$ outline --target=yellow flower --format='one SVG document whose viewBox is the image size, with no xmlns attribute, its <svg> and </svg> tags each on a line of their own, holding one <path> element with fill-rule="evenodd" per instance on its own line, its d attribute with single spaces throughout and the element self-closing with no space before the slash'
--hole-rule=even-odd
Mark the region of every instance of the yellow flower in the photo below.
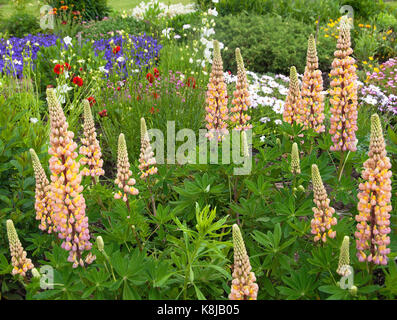
<svg viewBox="0 0 397 320">
<path fill-rule="evenodd" d="M 325 35 L 323 36 L 325 37 L 329 37 L 329 35 L 327 34 Z"/>
<path fill-rule="evenodd" d="M 364 66 L 366 63 L 367 65 L 367 61 L 363 61 Z"/>
<path fill-rule="evenodd" d="M 368 60 L 373 61 L 373 57 L 372 56 L 368 58 L 370 59 Z"/>
<path fill-rule="evenodd" d="M 383 40 L 387 40 L 386 39 L 385 35 L 384 37 L 382 37 Z"/>
<path fill-rule="evenodd" d="M 375 67 L 374 70 L 377 74 L 380 70 L 378 69 L 380 68 Z"/>
<path fill-rule="evenodd" d="M 368 25 L 364 26 L 367 28 L 371 28 L 371 25 L 366 24 Z"/>
<path fill-rule="evenodd" d="M 362 24 L 357 25 L 361 28 L 365 26 Z"/>
</svg>

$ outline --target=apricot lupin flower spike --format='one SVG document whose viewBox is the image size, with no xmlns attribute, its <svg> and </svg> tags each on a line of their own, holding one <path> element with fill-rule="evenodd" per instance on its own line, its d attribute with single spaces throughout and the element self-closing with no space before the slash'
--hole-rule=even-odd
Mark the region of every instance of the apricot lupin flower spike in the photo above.
<svg viewBox="0 0 397 320">
<path fill-rule="evenodd" d="M 84 197 L 82 193 L 83 189 L 81 182 L 82 177 L 79 171 L 80 165 L 76 160 L 78 156 L 76 150 L 78 145 L 73 141 L 74 133 L 68 130 L 68 123 L 62 108 L 56 96 L 54 89 L 48 87 L 47 92 L 47 97 L 51 130 L 50 135 L 50 147 L 48 152 L 51 156 L 49 162 L 49 166 L 52 173 L 51 178 L 51 192 L 49 193 L 52 197 L 54 220 L 58 237 L 63 240 L 61 247 L 69 252 L 68 261 L 73 263 L 73 269 L 80 265 L 84 267 L 83 252 L 91 250 L 90 236 L 89 231 L 88 218 L 85 214 L 86 205 Z M 90 263 L 96 258 L 89 253 L 84 261 Z"/>
<path fill-rule="evenodd" d="M 319 170 L 316 164 L 312 164 L 312 179 L 314 196 L 313 200 L 317 207 L 313 207 L 314 217 L 311 221 L 311 233 L 315 235 L 314 240 L 316 242 L 320 240 L 326 243 L 327 237 L 334 238 L 337 232 L 332 230 L 332 226 L 337 225 L 337 218 L 332 216 L 335 212 L 334 208 L 329 206 L 330 201 L 327 195 L 327 193 L 322 181 Z"/>
<path fill-rule="evenodd" d="M 6 222 L 8 241 L 9 239 L 9 245 L 10 249 L 12 266 L 13 266 L 12 275 L 16 275 L 19 274 L 23 277 L 25 277 L 27 271 L 33 269 L 34 267 L 30 259 L 27 258 L 27 254 L 24 250 L 20 241 L 12 220 L 7 220 Z"/>
<path fill-rule="evenodd" d="M 310 128 L 314 129 L 318 133 L 325 132 L 325 126 L 323 125 L 324 117 L 324 96 L 322 93 L 323 87 L 323 83 L 321 71 L 318 68 L 318 60 L 315 40 L 313 35 L 310 35 L 308 42 L 307 58 L 307 62 L 302 82 L 301 97 L 302 95 L 302 106 L 297 117 L 296 121 L 304 126 L 305 129 Z"/>
<path fill-rule="evenodd" d="M 36 184 L 35 195 L 35 200 L 36 220 L 40 220 L 39 229 L 43 231 L 47 230 L 49 234 L 56 230 L 55 229 L 53 219 L 52 201 L 49 193 L 51 188 L 45 172 L 36 153 L 32 148 L 30 151 L 33 167 L 35 175 Z"/>
<path fill-rule="evenodd" d="M 332 97 L 330 100 L 331 106 L 331 126 L 329 132 L 332 136 L 332 140 L 334 144 L 330 149 L 332 151 L 356 151 L 356 137 L 355 133 L 357 130 L 357 78 L 355 65 L 355 59 L 351 57 L 352 52 L 350 38 L 350 26 L 347 17 L 343 17 L 340 22 L 338 42 L 337 43 L 337 49 L 334 54 L 335 58 L 332 65 L 331 75 L 333 79 L 330 84 L 333 89 L 329 91 Z"/>
<path fill-rule="evenodd" d="M 234 256 L 234 267 L 232 277 L 233 277 L 231 289 L 231 292 L 229 296 L 229 300 L 257 300 L 258 286 L 256 283 L 256 279 L 255 274 L 251 271 L 251 267 L 249 259 L 241 233 L 237 223 L 232 226 L 233 232 Z"/>
<path fill-rule="evenodd" d="M 97 138 L 93 116 L 92 116 L 90 104 L 88 100 L 84 99 L 83 101 L 84 109 L 84 138 L 81 139 L 82 145 L 79 151 L 83 156 L 80 160 L 80 165 L 88 165 L 80 172 L 84 176 L 98 177 L 105 174 L 102 168 L 103 164 L 101 149 Z"/>
<path fill-rule="evenodd" d="M 298 122 L 301 120 L 299 116 L 302 108 L 302 100 L 297 72 L 295 66 L 290 67 L 290 74 L 289 91 L 285 103 L 283 115 L 283 121 L 292 124 L 296 121 Z"/>
<path fill-rule="evenodd" d="M 143 179 L 147 178 L 149 175 L 153 175 L 157 173 L 156 160 L 154 156 L 154 152 L 152 150 L 148 133 L 146 123 L 144 118 L 141 118 L 141 150 L 139 162 L 139 168 L 141 172 L 140 178 Z"/>
<path fill-rule="evenodd" d="M 340 250 L 339 262 L 338 264 L 337 273 L 342 276 L 349 276 L 351 272 L 350 269 L 350 264 L 349 245 L 350 241 L 348 236 L 345 236 L 342 243 Z"/>
<path fill-rule="evenodd" d="M 131 178 L 132 172 L 129 168 L 130 168 L 130 164 L 128 158 L 128 153 L 125 138 L 123 133 L 121 133 L 118 140 L 118 148 L 117 171 L 117 178 L 115 179 L 115 183 L 121 191 L 118 191 L 114 196 L 116 200 L 122 198 L 125 203 L 128 199 L 128 194 L 132 195 L 136 195 L 139 193 L 138 189 L 133 187 L 136 183 L 135 179 Z"/>
<path fill-rule="evenodd" d="M 227 101 L 228 101 L 227 94 L 227 87 L 224 80 L 223 69 L 223 64 L 221 56 L 219 42 L 214 39 L 213 45 L 214 49 L 213 58 L 212 69 L 206 95 L 206 110 L 207 114 L 205 119 L 207 122 L 206 126 L 209 131 L 206 135 L 210 141 L 215 138 L 220 141 L 228 134 L 227 125 L 228 114 Z"/>
<path fill-rule="evenodd" d="M 386 265 L 388 261 L 388 255 L 391 249 L 386 247 L 390 244 L 390 237 L 387 235 L 391 232 L 390 223 L 390 213 L 392 209 L 391 202 L 391 163 L 386 153 L 386 148 L 381 123 L 377 114 L 373 114 L 371 118 L 371 133 L 369 150 L 368 154 L 369 158 L 364 163 L 364 169 L 362 173 L 363 182 L 359 184 L 358 203 L 358 214 L 355 218 L 357 222 L 355 236 L 356 240 L 357 256 L 360 262 L 367 261 L 380 265 Z"/>
<path fill-rule="evenodd" d="M 297 143 L 293 143 L 292 147 L 291 156 L 291 172 L 296 175 L 301 173 L 300 166 L 299 152 Z"/>
<path fill-rule="evenodd" d="M 243 60 L 239 48 L 236 48 L 237 74 L 237 78 L 236 89 L 233 93 L 234 98 L 233 98 L 232 103 L 234 106 L 230 110 L 232 114 L 230 118 L 231 122 L 235 124 L 234 129 L 239 131 L 251 129 L 253 125 L 246 123 L 252 118 L 243 112 L 247 111 L 251 103 L 249 98 L 248 83 L 245 69 Z"/>
</svg>

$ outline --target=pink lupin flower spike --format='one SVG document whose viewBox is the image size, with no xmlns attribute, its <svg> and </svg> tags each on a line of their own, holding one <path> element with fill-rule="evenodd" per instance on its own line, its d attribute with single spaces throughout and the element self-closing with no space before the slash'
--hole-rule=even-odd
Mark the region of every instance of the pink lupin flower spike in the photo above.
<svg viewBox="0 0 397 320">
<path fill-rule="evenodd" d="M 83 189 L 81 182 L 82 177 L 79 171 L 80 164 L 75 160 L 78 156 L 76 150 L 78 145 L 73 141 L 74 133 L 68 130 L 68 123 L 53 89 L 48 87 L 47 92 L 47 99 L 49 107 L 49 113 L 51 130 L 50 135 L 50 147 L 48 152 L 51 156 L 49 162 L 49 166 L 52 173 L 51 178 L 51 190 L 50 194 L 53 205 L 54 219 L 59 238 L 63 240 L 61 247 L 69 252 L 68 261 L 73 263 L 73 269 L 79 265 L 84 266 L 83 253 L 91 250 L 90 236 L 89 231 L 88 218 L 85 214 L 86 204 L 82 193 Z M 89 264 L 96 258 L 89 253 L 84 261 Z"/>
<path fill-rule="evenodd" d="M 371 131 L 370 146 L 368 154 L 369 159 L 364 162 L 364 169 L 362 173 L 363 182 L 359 184 L 358 203 L 358 214 L 355 218 L 357 222 L 357 231 L 355 232 L 357 256 L 360 262 L 366 261 L 380 265 L 386 265 L 388 261 L 387 255 L 391 249 L 386 247 L 390 244 L 390 237 L 387 235 L 391 232 L 390 223 L 390 213 L 392 209 L 391 202 L 391 176 L 392 176 L 390 159 L 386 156 L 386 150 L 381 123 L 377 114 L 371 116 Z"/>
<path fill-rule="evenodd" d="M 152 150 L 146 125 L 145 119 L 141 117 L 141 150 L 139 162 L 139 168 L 141 172 L 140 179 L 144 179 L 151 175 L 157 174 L 156 160 L 154 156 L 154 152 Z"/>
</svg>

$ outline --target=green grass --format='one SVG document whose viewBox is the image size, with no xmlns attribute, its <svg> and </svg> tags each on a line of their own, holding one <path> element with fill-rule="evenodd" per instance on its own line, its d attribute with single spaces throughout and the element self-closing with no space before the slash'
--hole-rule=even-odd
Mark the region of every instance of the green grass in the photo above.
<svg viewBox="0 0 397 320">
<path fill-rule="evenodd" d="M 124 10 L 128 10 L 132 9 L 138 5 L 142 2 L 149 2 L 149 0 L 108 0 L 108 4 L 114 11 L 119 12 L 123 12 Z M 0 18 L 9 16 L 13 14 L 16 10 L 13 5 L 12 0 L 0 0 Z M 37 6 L 37 0 L 34 1 L 26 1 L 26 11 L 32 14 L 38 15 L 40 6 Z M 180 3 L 184 4 L 193 3 L 193 0 L 161 0 L 163 3 L 168 5 L 173 4 Z"/>
<path fill-rule="evenodd" d="M 386 2 L 386 6 L 387 5 L 395 9 L 397 9 L 397 1 L 393 1 L 391 2 Z"/>
</svg>

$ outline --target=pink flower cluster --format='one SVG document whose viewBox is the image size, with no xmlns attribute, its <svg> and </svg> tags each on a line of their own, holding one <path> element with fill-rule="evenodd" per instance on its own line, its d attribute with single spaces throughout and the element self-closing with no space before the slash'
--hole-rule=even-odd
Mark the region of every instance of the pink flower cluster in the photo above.
<svg viewBox="0 0 397 320">
<path fill-rule="evenodd" d="M 386 248 L 390 243 L 390 237 L 387 235 L 391 232 L 390 225 L 390 213 L 392 209 L 391 202 L 391 176 L 392 176 L 390 159 L 386 156 L 386 152 L 381 123 L 377 114 L 371 116 L 371 132 L 370 149 L 368 154 L 369 158 L 364 164 L 364 169 L 361 174 L 364 182 L 359 185 L 360 192 L 358 194 L 359 202 L 357 206 L 359 213 L 355 218 L 358 223 L 356 232 L 355 232 L 357 252 L 357 256 L 360 262 L 367 261 L 376 264 L 386 265 L 388 260 L 387 256 L 390 252 L 390 248 Z"/>
<path fill-rule="evenodd" d="M 207 135 L 208 139 L 211 140 L 215 138 L 220 141 L 228 134 L 227 125 L 228 114 L 227 101 L 228 101 L 226 84 L 224 80 L 223 69 L 223 64 L 220 51 L 219 43 L 214 40 L 214 54 L 211 74 L 209 83 L 207 87 L 206 102 L 207 106 L 206 109 L 207 113 L 206 118 L 207 124 L 206 126 L 209 131 Z"/>
<path fill-rule="evenodd" d="M 356 151 L 356 137 L 355 133 L 357 130 L 357 81 L 356 69 L 354 65 L 355 59 L 350 56 L 353 52 L 350 41 L 350 27 L 348 22 L 342 19 L 340 23 L 340 31 L 338 39 L 337 48 L 334 54 L 335 58 L 332 64 L 331 76 L 333 77 L 331 84 L 332 89 L 329 93 L 333 96 L 330 100 L 331 106 L 331 127 L 329 131 L 332 136 L 333 146 L 331 146 L 331 151 Z"/>
<path fill-rule="evenodd" d="M 251 270 L 252 269 L 250 263 L 242 236 L 239 227 L 234 223 L 233 228 L 234 259 L 234 268 L 232 276 L 233 278 L 232 282 L 231 291 L 229 298 L 231 300 L 257 300 L 258 288 L 255 275 Z"/>
<path fill-rule="evenodd" d="M 311 233 L 315 235 L 314 240 L 316 242 L 320 240 L 326 243 L 327 239 L 327 235 L 330 238 L 334 238 L 336 234 L 336 231 L 332 230 L 332 226 L 336 225 L 337 223 L 336 217 L 332 217 L 336 210 L 332 207 L 330 207 L 330 199 L 328 198 L 326 190 L 323 184 L 319 170 L 316 164 L 312 164 L 312 179 L 314 196 L 313 200 L 317 207 L 313 207 L 314 217 L 311 221 Z"/>
<path fill-rule="evenodd" d="M 120 199 L 121 197 L 125 203 L 128 199 L 128 194 L 132 195 L 136 195 L 139 193 L 138 189 L 133 187 L 136 183 L 135 179 L 131 178 L 132 172 L 129 168 L 130 168 L 130 164 L 128 158 L 128 153 L 126 144 L 124 134 L 121 133 L 118 140 L 118 148 L 117 171 L 117 176 L 115 180 L 115 183 L 121 191 L 118 191 L 114 196 L 115 199 Z"/>
<path fill-rule="evenodd" d="M 230 121 L 236 125 L 234 129 L 239 131 L 243 130 L 247 130 L 252 128 L 252 125 L 247 123 L 251 118 L 250 115 L 243 113 L 247 111 L 251 103 L 249 96 L 247 77 L 246 72 L 244 67 L 244 63 L 239 48 L 236 49 L 237 71 L 237 78 L 236 89 L 233 93 L 234 99 L 233 97 L 232 104 L 235 106 L 230 109 L 231 112 Z"/>
<path fill-rule="evenodd" d="M 145 119 L 141 117 L 141 150 L 139 162 L 139 169 L 141 170 L 141 174 L 140 179 L 144 179 L 150 175 L 153 175 L 157 173 L 156 160 L 154 157 L 154 152 L 152 151 L 146 125 Z"/>
<path fill-rule="evenodd" d="M 81 165 L 88 165 L 80 172 L 84 176 L 90 176 L 92 177 L 104 175 L 104 170 L 102 169 L 103 163 L 100 145 L 96 137 L 96 133 L 95 126 L 91 110 L 90 104 L 88 100 L 83 100 L 84 110 L 84 138 L 80 139 L 83 145 L 80 148 L 80 154 L 84 156 L 79 161 Z"/>
<path fill-rule="evenodd" d="M 48 152 L 51 156 L 49 162 L 49 166 L 52 173 L 51 178 L 50 191 L 49 195 L 52 201 L 53 218 L 59 238 L 63 239 L 61 247 L 69 252 L 68 261 L 73 263 L 75 269 L 79 264 L 84 267 L 84 262 L 90 264 L 96 259 L 90 252 L 83 261 L 83 252 L 91 250 L 90 236 L 89 232 L 88 219 L 85 214 L 86 205 L 82 192 L 84 187 L 80 184 L 82 176 L 79 171 L 80 164 L 76 160 L 78 155 L 76 151 L 78 145 L 73 141 L 74 133 L 68 130 L 68 124 L 63 111 L 56 97 L 54 89 L 50 88 L 47 91 L 47 99 L 49 107 L 49 113 L 51 129 L 50 136 L 50 147 Z"/>
<path fill-rule="evenodd" d="M 54 225 L 52 207 L 52 202 L 50 194 L 50 185 L 45 172 L 36 153 L 33 149 L 30 149 L 33 167 L 35 175 L 36 185 L 35 196 L 35 200 L 36 220 L 40 220 L 39 229 L 43 231 L 48 230 L 49 234 L 56 231 Z"/>
<path fill-rule="evenodd" d="M 323 83 L 321 71 L 318 68 L 318 60 L 315 39 L 311 34 L 308 41 L 307 62 L 302 82 L 302 87 L 301 91 L 302 99 L 302 107 L 301 111 L 297 117 L 297 122 L 303 124 L 305 129 L 310 128 L 314 129 L 316 132 L 321 133 L 325 131 L 325 126 L 323 125 L 324 117 L 324 95 L 322 94 L 323 88 Z"/>
</svg>

